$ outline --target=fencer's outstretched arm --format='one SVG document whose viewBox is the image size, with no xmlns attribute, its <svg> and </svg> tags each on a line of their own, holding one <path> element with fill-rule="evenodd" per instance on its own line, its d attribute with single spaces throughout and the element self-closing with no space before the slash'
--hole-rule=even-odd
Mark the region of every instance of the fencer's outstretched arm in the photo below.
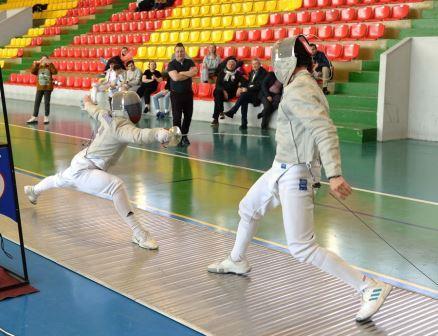
<svg viewBox="0 0 438 336">
<path fill-rule="evenodd" d="M 163 140 L 163 134 L 160 134 L 163 132 L 167 134 L 166 130 L 159 128 L 151 128 L 153 129 L 147 128 L 141 129 L 132 124 L 127 123 L 116 129 L 116 135 L 119 140 L 124 143 L 129 143 L 141 145 L 146 144 L 157 142 L 163 143 L 167 141 L 167 138 Z"/>
<path fill-rule="evenodd" d="M 93 103 L 92 102 L 90 96 L 85 96 L 83 99 L 85 111 L 90 115 L 90 117 L 96 120 L 100 120 L 99 119 L 103 114 L 109 112 L 105 109 L 103 109 L 97 105 L 96 105 Z"/>
<path fill-rule="evenodd" d="M 328 107 L 322 103 L 315 93 L 308 90 L 308 85 L 304 82 L 297 81 L 291 91 L 287 102 L 296 117 L 302 122 L 304 127 L 310 132 L 318 148 L 323 166 L 328 177 L 342 175 L 339 142 L 336 128 L 328 115 Z M 307 144 L 310 146 L 313 144 Z"/>
</svg>

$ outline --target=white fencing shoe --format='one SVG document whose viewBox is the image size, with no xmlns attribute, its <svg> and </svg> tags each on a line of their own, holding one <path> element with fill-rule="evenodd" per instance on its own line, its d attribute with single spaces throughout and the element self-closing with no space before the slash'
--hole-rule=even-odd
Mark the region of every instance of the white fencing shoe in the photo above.
<svg viewBox="0 0 438 336">
<path fill-rule="evenodd" d="M 150 250 L 154 250 L 158 249 L 158 245 L 154 238 L 152 237 L 148 231 L 143 231 L 143 230 L 139 232 L 132 235 L 132 242 L 137 244 L 142 248 L 148 249 Z"/>
<path fill-rule="evenodd" d="M 362 305 L 356 317 L 356 322 L 364 322 L 371 318 L 382 306 L 386 298 L 392 290 L 392 286 L 388 284 L 378 281 L 376 281 L 375 284 L 364 289 L 362 293 Z"/>
<path fill-rule="evenodd" d="M 229 255 L 226 259 L 221 262 L 218 262 L 210 264 L 207 268 L 208 272 L 215 273 L 223 273 L 221 274 L 232 273 L 237 274 L 239 275 L 247 273 L 251 270 L 251 266 L 249 265 L 248 261 L 244 260 L 236 262 L 232 260 L 230 256 Z"/>
<path fill-rule="evenodd" d="M 25 186 L 24 189 L 24 191 L 30 202 L 35 205 L 37 204 L 38 195 L 35 193 L 34 186 Z"/>
<path fill-rule="evenodd" d="M 44 124 L 49 124 L 50 122 L 49 117 L 45 116 L 44 119 Z"/>
</svg>

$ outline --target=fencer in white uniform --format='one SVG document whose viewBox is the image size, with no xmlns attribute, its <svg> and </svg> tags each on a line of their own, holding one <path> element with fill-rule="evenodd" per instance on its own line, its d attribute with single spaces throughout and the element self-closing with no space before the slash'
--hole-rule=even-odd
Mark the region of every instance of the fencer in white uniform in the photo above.
<svg viewBox="0 0 438 336">
<path fill-rule="evenodd" d="M 251 267 L 245 256 L 249 244 L 254 236 L 258 222 L 268 210 L 281 205 L 284 225 L 288 248 L 293 257 L 300 261 L 312 264 L 320 269 L 341 279 L 362 294 L 362 306 L 356 317 L 357 322 L 368 320 L 381 306 L 391 290 L 391 286 L 365 276 L 335 254 L 318 245 L 315 239 L 314 226 L 314 193 L 320 178 L 321 162 L 329 179 L 331 192 L 338 197 L 345 198 L 351 193 L 351 188 L 342 176 L 339 143 L 336 129 L 328 115 L 329 108 L 327 100 L 308 70 L 311 66 L 310 46 L 303 35 L 283 40 L 274 46 L 272 54 L 273 67 L 277 78 L 284 86 L 283 96 L 278 109 L 276 138 L 277 146 L 275 159 L 271 168 L 258 179 L 240 203 L 239 210 L 240 220 L 234 246 L 229 256 L 223 261 L 214 263 L 208 266 L 208 272 L 244 274 L 250 271 Z"/>
<path fill-rule="evenodd" d="M 134 125 L 141 119 L 141 100 L 135 92 L 129 91 L 115 93 L 113 97 L 113 107 L 112 111 L 98 106 L 92 103 L 90 96 L 84 97 L 84 107 L 91 117 L 96 120 L 98 127 L 91 144 L 74 156 L 69 167 L 65 170 L 55 175 L 47 177 L 34 186 L 25 186 L 24 190 L 31 203 L 36 204 L 38 198 L 44 191 L 54 188 L 71 188 L 94 195 L 112 199 L 116 210 L 120 216 L 133 232 L 132 241 L 145 249 L 157 249 L 158 245 L 145 226 L 139 222 L 129 201 L 125 185 L 120 178 L 107 172 L 108 168 L 116 163 L 128 144 L 147 144 L 155 142 L 166 144 L 169 140 L 169 131 L 161 128 L 147 129 L 140 129 Z"/>
</svg>

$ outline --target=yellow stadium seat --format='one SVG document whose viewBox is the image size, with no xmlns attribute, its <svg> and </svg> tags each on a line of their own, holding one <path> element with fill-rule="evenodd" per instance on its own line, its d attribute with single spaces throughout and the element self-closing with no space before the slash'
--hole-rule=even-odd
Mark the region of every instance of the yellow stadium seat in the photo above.
<svg viewBox="0 0 438 336">
<path fill-rule="evenodd" d="M 171 59 L 174 54 L 174 47 L 172 46 L 168 46 L 170 47 L 167 47 L 166 51 L 166 55 L 165 55 L 164 59 Z"/>
<path fill-rule="evenodd" d="M 210 8 L 210 15 L 214 16 L 216 15 L 220 15 L 221 13 L 221 5 L 215 4 L 216 5 L 211 5 Z"/>
<path fill-rule="evenodd" d="M 199 18 L 193 18 L 191 21 L 191 27 L 192 29 L 196 29 L 201 27 L 201 19 Z"/>
<path fill-rule="evenodd" d="M 247 27 L 252 27 L 257 25 L 257 16 L 255 15 L 248 15 L 246 16 L 245 17 L 245 24 L 243 24 Z"/>
<path fill-rule="evenodd" d="M 215 30 L 217 31 L 212 31 L 209 38 L 212 42 L 217 43 L 222 42 L 222 31 L 220 30 Z M 202 32 L 201 35 L 201 40 L 204 42 L 202 35 Z"/>
<path fill-rule="evenodd" d="M 279 0 L 277 4 L 277 10 L 282 11 L 289 11 L 297 9 L 301 7 L 302 5 L 302 0 Z"/>
<path fill-rule="evenodd" d="M 145 58 L 147 50 L 147 48 L 145 47 L 139 47 L 137 50 L 136 56 L 133 58 L 138 59 Z"/>
<path fill-rule="evenodd" d="M 190 41 L 190 35 L 189 31 L 182 31 L 183 32 L 180 32 L 179 36 L 181 44 L 182 43 L 186 43 Z"/>
<path fill-rule="evenodd" d="M 242 3 L 234 3 L 232 4 L 231 5 L 231 13 L 234 14 L 241 14 L 242 12 Z"/>
<path fill-rule="evenodd" d="M 0 49 L 0 58 L 5 58 L 4 55 L 4 49 Z"/>
<path fill-rule="evenodd" d="M 231 4 L 227 3 L 221 5 L 221 13 L 222 15 L 226 15 L 231 13 Z"/>
<path fill-rule="evenodd" d="M 272 12 L 276 11 L 277 5 L 277 1 L 273 0 L 275 1 L 267 1 L 265 4 L 265 9 L 263 9 L 267 12 Z"/>
<path fill-rule="evenodd" d="M 4 61 L 2 61 L 4 60 L 0 61 L 0 68 L 3 68 L 4 66 Z"/>
<path fill-rule="evenodd" d="M 243 27 L 245 23 L 245 16 L 241 15 L 237 16 L 234 16 L 233 19 L 233 26 L 237 28 Z"/>
<path fill-rule="evenodd" d="M 221 26 L 225 28 L 230 27 L 234 26 L 233 25 L 233 16 L 224 16 L 220 19 L 222 19 Z"/>
<path fill-rule="evenodd" d="M 191 6 L 192 5 L 192 1 L 190 0 L 183 0 L 183 6 Z"/>
<path fill-rule="evenodd" d="M 185 7 L 183 8 L 182 9 L 181 16 L 184 17 L 190 17 L 191 15 L 191 7 Z"/>
<path fill-rule="evenodd" d="M 163 20 L 162 23 L 161 30 L 168 30 L 172 29 L 173 22 L 178 20 L 179 21 L 178 19 L 173 20 L 165 19 L 167 20 Z"/>
<path fill-rule="evenodd" d="M 204 5 L 208 5 L 212 2 L 209 0 L 201 0 L 200 3 L 200 4 Z M 214 0 L 213 1 L 214 3 Z"/>
<path fill-rule="evenodd" d="M 269 18 L 269 14 L 265 13 L 267 14 L 261 14 L 257 15 L 257 25 L 259 26 L 263 26 L 267 24 L 268 24 Z"/>
<path fill-rule="evenodd" d="M 162 72 L 164 67 L 164 63 L 162 62 L 156 62 L 156 70 L 160 71 L 161 72 Z"/>
<path fill-rule="evenodd" d="M 191 0 L 191 2 L 192 6 L 196 6 L 200 4 L 200 0 Z"/>
<path fill-rule="evenodd" d="M 180 25 L 180 29 L 182 29 L 182 30 L 186 29 L 190 27 L 190 21 L 192 20 L 188 19 L 181 19 Z"/>
<path fill-rule="evenodd" d="M 139 69 L 143 72 L 149 69 L 149 62 L 144 62 L 141 69 Z"/>
<path fill-rule="evenodd" d="M 166 47 L 164 46 L 160 46 L 156 48 L 156 52 L 154 56 L 155 57 L 148 57 L 152 59 L 156 58 L 159 59 L 164 59 L 166 56 Z"/>
<path fill-rule="evenodd" d="M 200 32 L 198 31 L 191 31 L 190 34 L 190 42 L 194 43 L 199 42 L 200 38 Z"/>
<path fill-rule="evenodd" d="M 171 32 L 169 36 L 169 43 L 175 44 L 179 42 L 180 38 L 179 37 L 179 32 Z"/>
<path fill-rule="evenodd" d="M 134 63 L 136 68 L 138 68 L 140 70 L 144 69 L 143 68 L 143 62 L 139 61 L 135 61 Z"/>
<path fill-rule="evenodd" d="M 201 18 L 201 28 L 210 28 L 211 26 L 211 17 L 203 17 L 205 18 Z"/>
<path fill-rule="evenodd" d="M 182 9 L 181 7 L 177 7 L 173 9 L 172 13 L 172 17 L 176 18 L 181 17 L 182 17 Z"/>
<path fill-rule="evenodd" d="M 35 36 L 33 35 L 34 33 L 34 29 L 33 28 L 29 28 L 27 34 L 27 35 L 31 36 Z"/>
<path fill-rule="evenodd" d="M 222 27 L 223 23 L 222 22 L 222 18 L 224 17 L 212 17 L 211 20 L 211 27 L 214 28 L 218 28 Z"/>
<path fill-rule="evenodd" d="M 150 37 L 149 42 L 152 44 L 156 44 L 160 43 L 160 33 L 156 32 L 153 32 Z"/>
<path fill-rule="evenodd" d="M 249 13 L 253 11 L 257 12 L 257 10 L 253 9 L 254 5 L 253 7 L 253 2 L 247 2 L 242 5 L 242 12 L 245 13 Z"/>
<path fill-rule="evenodd" d="M 226 30 L 222 32 L 222 41 L 225 42 L 230 42 L 234 40 L 234 31 L 232 30 Z"/>
<path fill-rule="evenodd" d="M 198 56 L 199 52 L 199 46 L 190 46 L 187 50 L 187 54 L 192 58 L 196 58 Z"/>
<path fill-rule="evenodd" d="M 200 42 L 205 43 L 207 43 L 211 41 L 211 31 L 205 30 L 207 31 L 201 31 L 200 38 L 199 37 Z"/>
<path fill-rule="evenodd" d="M 181 20 L 179 19 L 174 19 L 176 20 L 172 20 L 171 29 L 176 30 L 180 29 Z"/>
<path fill-rule="evenodd" d="M 205 5 L 200 7 L 200 15 L 202 16 L 206 16 L 210 14 L 210 7 L 209 5 Z"/>
<path fill-rule="evenodd" d="M 200 7 L 198 6 L 194 6 L 196 7 L 191 7 L 191 11 L 190 12 L 191 16 L 198 16 L 200 13 Z"/>
<path fill-rule="evenodd" d="M 146 58 L 150 59 L 154 59 L 157 55 L 157 47 L 155 46 L 151 46 L 147 48 L 147 53 L 145 57 Z"/>
</svg>

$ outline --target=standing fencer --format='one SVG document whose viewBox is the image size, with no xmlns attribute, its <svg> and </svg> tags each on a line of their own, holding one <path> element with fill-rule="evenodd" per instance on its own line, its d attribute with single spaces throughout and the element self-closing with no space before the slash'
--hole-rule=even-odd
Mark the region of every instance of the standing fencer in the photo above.
<svg viewBox="0 0 438 336">
<path fill-rule="evenodd" d="M 322 163 L 328 177 L 331 191 L 335 196 L 344 198 L 350 195 L 352 189 L 342 176 L 339 145 L 336 129 L 328 115 L 329 109 L 328 103 L 323 93 L 309 72 L 312 65 L 310 46 L 303 35 L 286 39 L 275 45 L 272 52 L 272 59 L 275 75 L 284 85 L 283 95 L 278 109 L 276 139 L 277 144 L 276 155 L 272 167 L 257 180 L 240 203 L 239 210 L 240 220 L 235 243 L 230 255 L 224 261 L 208 265 L 208 272 L 244 274 L 250 271 L 251 267 L 245 257 L 248 246 L 255 233 L 257 224 L 267 211 L 281 204 L 284 225 L 289 252 L 299 261 L 309 263 L 330 274 L 339 278 L 362 294 L 362 305 L 355 319 L 360 322 L 366 320 L 377 312 L 392 289 L 390 285 L 369 278 L 352 267 L 335 254 L 319 246 L 315 240 L 314 225 L 314 188 L 318 187 Z"/>
<path fill-rule="evenodd" d="M 24 191 L 32 204 L 37 204 L 37 199 L 44 191 L 54 188 L 70 187 L 83 192 L 112 199 L 116 210 L 120 216 L 133 232 L 132 241 L 145 249 L 157 249 L 158 245 L 144 225 L 138 221 L 129 200 L 125 185 L 120 178 L 106 172 L 119 158 L 129 143 L 140 144 L 147 144 L 157 141 L 163 145 L 169 142 L 170 134 L 168 130 L 158 128 L 150 129 L 141 129 L 135 126 L 141 117 L 141 101 L 138 95 L 132 91 L 114 93 L 113 97 L 112 110 L 101 108 L 91 102 L 90 96 L 84 97 L 85 110 L 98 122 L 98 129 L 89 146 L 81 151 L 72 159 L 70 167 L 55 175 L 47 177 L 34 186 L 25 186 Z"/>
</svg>

